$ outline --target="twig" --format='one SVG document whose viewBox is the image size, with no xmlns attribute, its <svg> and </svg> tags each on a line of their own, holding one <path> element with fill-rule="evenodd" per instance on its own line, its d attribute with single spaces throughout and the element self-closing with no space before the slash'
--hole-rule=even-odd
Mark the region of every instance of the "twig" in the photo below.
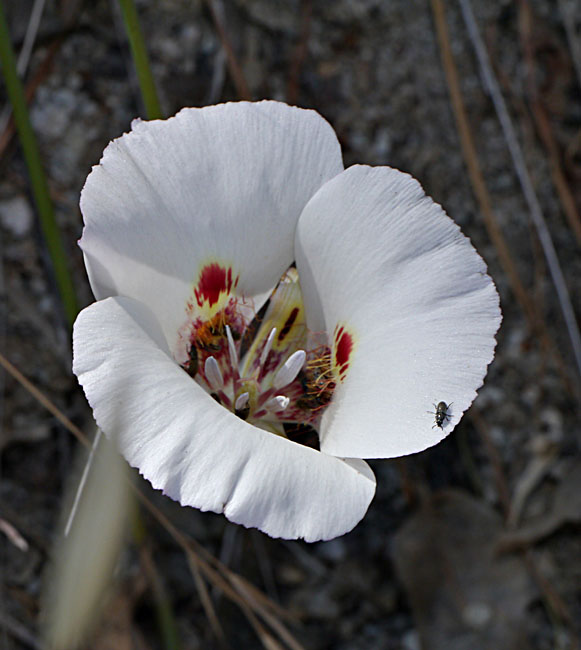
<svg viewBox="0 0 581 650">
<path fill-rule="evenodd" d="M 484 44 L 481 38 L 472 10 L 470 0 L 458 0 L 461 8 L 463 17 L 485 81 L 503 131 L 524 196 L 529 207 L 531 217 L 537 231 L 555 288 L 568 331 L 579 374 L 581 375 L 581 337 L 560 264 L 525 162 L 512 122 L 495 76 Z"/>
<path fill-rule="evenodd" d="M 229 72 L 240 100 L 252 100 L 249 88 L 232 46 L 231 42 L 225 30 L 215 5 L 216 0 L 206 0 L 206 4 L 211 15 L 214 25 L 222 46 L 225 51 Z"/>
</svg>

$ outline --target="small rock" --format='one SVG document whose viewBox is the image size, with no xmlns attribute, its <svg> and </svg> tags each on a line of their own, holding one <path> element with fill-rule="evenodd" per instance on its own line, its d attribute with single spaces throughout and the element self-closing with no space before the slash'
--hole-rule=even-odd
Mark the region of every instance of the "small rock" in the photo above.
<svg viewBox="0 0 581 650">
<path fill-rule="evenodd" d="M 480 602 L 473 602 L 467 604 L 462 613 L 463 618 L 467 625 L 477 629 L 485 626 L 492 618 L 492 612 L 490 608 L 486 603 Z"/>
<path fill-rule="evenodd" d="M 33 219 L 33 213 L 30 204 L 24 196 L 17 196 L 0 202 L 0 221 L 3 227 L 10 232 L 16 237 L 24 237 L 30 230 Z"/>
</svg>

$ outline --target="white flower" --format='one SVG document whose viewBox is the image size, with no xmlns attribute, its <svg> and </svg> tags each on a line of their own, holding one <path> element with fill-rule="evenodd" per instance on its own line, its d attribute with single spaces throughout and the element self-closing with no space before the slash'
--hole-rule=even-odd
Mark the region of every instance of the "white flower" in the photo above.
<svg viewBox="0 0 581 650">
<path fill-rule="evenodd" d="M 185 109 L 168 121 L 134 122 L 130 133 L 111 143 L 87 179 L 80 202 L 86 226 L 81 241 L 91 286 L 98 301 L 81 312 L 74 327 L 74 367 L 100 427 L 117 442 L 123 454 L 156 488 L 185 505 L 223 513 L 231 520 L 283 538 L 328 539 L 351 530 L 363 516 L 375 492 L 374 474 L 361 458 L 388 458 L 421 451 L 448 435 L 473 400 L 491 361 L 500 317 L 497 294 L 484 263 L 461 232 L 411 177 L 391 168 L 356 166 L 343 171 L 339 144 L 329 124 L 317 114 L 273 101 Z M 452 403 L 442 428 L 434 427 L 433 403 Z M 298 442 L 311 443 L 317 430 L 321 451 Z"/>
</svg>

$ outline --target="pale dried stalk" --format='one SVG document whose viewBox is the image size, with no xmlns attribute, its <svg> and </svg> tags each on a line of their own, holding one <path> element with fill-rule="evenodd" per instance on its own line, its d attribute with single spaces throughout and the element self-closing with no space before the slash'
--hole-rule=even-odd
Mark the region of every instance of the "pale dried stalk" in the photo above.
<svg viewBox="0 0 581 650">
<path fill-rule="evenodd" d="M 481 69 L 484 80 L 492 100 L 526 201 L 529 207 L 530 214 L 543 250 L 566 324 L 579 374 L 581 375 L 581 337 L 572 305 L 560 264 L 536 194 L 524 158 L 515 130 L 483 42 L 472 9 L 470 0 L 458 0 L 461 8 L 464 21 Z"/>
<path fill-rule="evenodd" d="M 302 650 L 301 646 L 282 623 L 280 618 L 293 618 L 273 602 L 253 585 L 227 568 L 196 542 L 177 529 L 169 520 L 130 480 L 129 485 L 140 502 L 170 535 L 186 554 L 189 562 L 194 564 L 209 581 L 220 589 L 247 614 L 254 612 L 268 624 L 291 649 Z M 90 447 L 89 438 L 73 423 L 38 389 L 12 364 L 0 352 L 0 365 L 22 385 L 37 401 L 53 415 L 86 447 Z M 247 616 L 249 621 L 267 648 L 275 648 L 279 645 L 264 629 L 252 613 L 252 618 Z M 248 600 L 239 593 L 241 584 L 251 600 Z M 204 596 L 200 597 L 204 607 Z"/>
</svg>

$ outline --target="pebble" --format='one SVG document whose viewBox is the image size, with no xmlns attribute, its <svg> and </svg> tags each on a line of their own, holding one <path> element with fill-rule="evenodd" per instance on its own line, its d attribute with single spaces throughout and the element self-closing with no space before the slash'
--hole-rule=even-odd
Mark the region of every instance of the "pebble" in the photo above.
<svg viewBox="0 0 581 650">
<path fill-rule="evenodd" d="M 23 196 L 17 196 L 0 202 L 0 222 L 3 228 L 4 228 L 16 237 L 21 238 L 27 235 L 31 228 L 33 220 L 33 211 L 27 199 Z"/>
</svg>

